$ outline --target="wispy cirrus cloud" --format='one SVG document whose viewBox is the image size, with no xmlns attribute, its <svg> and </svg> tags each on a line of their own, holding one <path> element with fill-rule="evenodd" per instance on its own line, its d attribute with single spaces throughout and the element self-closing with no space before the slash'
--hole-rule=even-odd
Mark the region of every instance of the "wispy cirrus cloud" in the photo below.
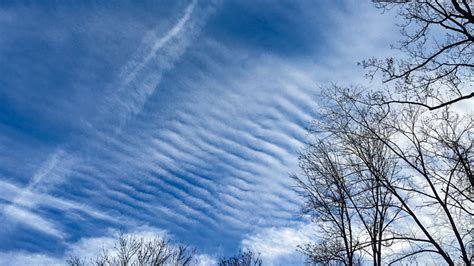
<svg viewBox="0 0 474 266">
<path fill-rule="evenodd" d="M 162 76 L 167 70 L 170 70 L 196 38 L 199 34 L 207 19 L 217 6 L 213 1 L 204 4 L 200 3 L 196 0 L 192 0 L 186 7 L 182 15 L 172 27 L 162 35 L 159 28 L 154 29 L 147 33 L 136 52 L 119 73 L 117 81 L 110 85 L 109 91 L 109 95 L 106 95 L 105 102 L 101 104 L 104 108 L 105 113 L 99 117 L 100 121 L 110 121 L 112 115 L 118 117 L 119 121 L 119 129 L 126 121 L 128 116 L 138 114 L 142 109 L 146 101 L 158 86 Z"/>
<path fill-rule="evenodd" d="M 162 36 L 158 34 L 156 29 L 151 31 L 143 40 L 141 45 L 135 55 L 123 69 L 116 82 L 110 86 L 110 93 L 103 104 L 105 111 L 99 114 L 99 121 L 109 121 L 111 116 L 118 116 L 120 124 L 109 125 L 106 130 L 120 130 L 128 116 L 135 115 L 140 112 L 146 100 L 157 86 L 163 72 L 172 68 L 175 63 L 198 34 L 207 16 L 212 11 L 212 7 L 197 7 L 197 1 L 193 0 L 185 9 L 183 14 L 172 28 Z M 35 192 L 44 193 L 59 183 L 63 182 L 74 172 L 74 168 L 84 163 L 81 151 L 73 151 L 69 144 L 65 144 L 51 155 L 39 168 L 29 181 L 27 186 L 15 194 L 3 208 L 3 214 L 12 219 L 19 221 L 36 229 L 55 236 L 62 237 L 61 231 L 52 222 L 31 211 L 37 204 L 32 197 Z M 89 134 L 96 134 L 104 129 L 94 122 L 93 117 L 89 123 Z M 80 139 L 73 139 L 72 142 L 85 142 Z M 6 186 L 16 186 L 7 182 Z"/>
</svg>

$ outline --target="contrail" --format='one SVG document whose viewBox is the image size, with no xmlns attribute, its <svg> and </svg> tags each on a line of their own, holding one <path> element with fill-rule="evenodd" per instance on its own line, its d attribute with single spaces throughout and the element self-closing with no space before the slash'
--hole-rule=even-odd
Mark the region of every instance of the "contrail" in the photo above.
<svg viewBox="0 0 474 266">
<path fill-rule="evenodd" d="M 150 33 L 143 38 L 142 43 L 135 54 L 122 70 L 117 81 L 109 87 L 109 96 L 105 98 L 104 106 L 106 115 L 112 113 L 118 119 L 119 125 L 109 125 L 106 131 L 113 130 L 120 131 L 130 116 L 139 113 L 142 109 L 147 100 L 153 93 L 160 82 L 163 73 L 172 68 L 186 50 L 199 31 L 209 12 L 204 8 L 197 9 L 197 0 L 193 0 L 185 9 L 183 14 L 172 28 L 167 31 L 163 36 L 159 37 L 156 28 Z M 192 15 L 198 11 L 200 11 L 200 15 Z M 108 124 L 112 121 L 105 121 Z"/>
<path fill-rule="evenodd" d="M 186 8 L 184 14 L 174 26 L 161 38 L 156 41 L 149 52 L 141 62 L 128 74 L 123 82 L 123 85 L 126 85 L 135 78 L 136 74 L 154 57 L 159 49 L 160 49 L 174 37 L 175 37 L 182 32 L 185 25 L 189 20 L 192 14 L 197 3 L 197 0 L 193 0 Z"/>
<path fill-rule="evenodd" d="M 62 150 L 56 150 L 42 165 L 33 176 L 27 187 L 21 190 L 3 210 L 3 214 L 7 216 L 30 226 L 36 229 L 57 237 L 62 238 L 62 234 L 54 225 L 38 215 L 18 206 L 23 205 L 22 203 L 27 203 L 31 207 L 37 204 L 28 200 L 31 194 L 38 186 L 42 182 L 45 177 L 49 176 L 58 170 L 58 166 L 69 168 L 68 160 L 64 157 L 66 153 Z M 61 176 L 65 173 L 61 173 L 61 169 L 59 169 Z"/>
</svg>

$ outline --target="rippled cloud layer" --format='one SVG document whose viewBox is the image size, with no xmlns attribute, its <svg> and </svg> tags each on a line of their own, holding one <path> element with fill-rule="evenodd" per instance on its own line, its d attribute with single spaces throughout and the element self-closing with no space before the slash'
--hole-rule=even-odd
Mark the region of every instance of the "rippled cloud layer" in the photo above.
<svg viewBox="0 0 474 266">
<path fill-rule="evenodd" d="M 2 73 L 0 95 L 0 219 L 5 226 L 0 232 L 0 262 L 11 256 L 26 261 L 59 261 L 86 240 L 108 238 L 117 230 L 134 232 L 141 228 L 172 235 L 174 240 L 197 246 L 203 260 L 210 261 L 244 247 L 268 249 L 261 254 L 270 262 L 297 260 L 296 247 L 288 251 L 288 245 L 297 245 L 311 237 L 311 231 L 299 215 L 301 202 L 294 190 L 290 174 L 297 171 L 297 157 L 308 138 L 306 129 L 318 113 L 318 95 L 322 86 L 331 82 L 360 82 L 362 78 L 355 62 L 374 53 L 385 53 L 381 48 L 391 29 L 389 22 L 380 23 L 380 14 L 367 3 L 361 6 L 358 1 L 299 3 L 264 1 L 260 3 L 192 0 L 166 4 L 123 4 L 115 6 L 85 4 L 78 6 L 5 5 L 0 7 L 0 27 L 8 38 L 0 42 L 0 60 Z"/>
</svg>

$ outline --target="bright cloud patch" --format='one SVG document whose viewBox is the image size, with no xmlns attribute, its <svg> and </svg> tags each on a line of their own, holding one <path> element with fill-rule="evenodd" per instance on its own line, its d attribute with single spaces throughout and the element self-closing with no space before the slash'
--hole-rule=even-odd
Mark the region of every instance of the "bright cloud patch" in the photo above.
<svg viewBox="0 0 474 266">
<path fill-rule="evenodd" d="M 297 250 L 297 246 L 302 246 L 310 242 L 315 235 L 313 225 L 305 224 L 301 224 L 293 227 L 277 227 L 267 228 L 253 235 L 248 236 L 242 240 L 242 247 L 245 249 L 254 250 L 260 252 L 262 259 L 269 265 L 279 265 L 282 263 L 289 263 L 286 265 L 299 265 L 304 262 L 304 258 Z"/>
</svg>

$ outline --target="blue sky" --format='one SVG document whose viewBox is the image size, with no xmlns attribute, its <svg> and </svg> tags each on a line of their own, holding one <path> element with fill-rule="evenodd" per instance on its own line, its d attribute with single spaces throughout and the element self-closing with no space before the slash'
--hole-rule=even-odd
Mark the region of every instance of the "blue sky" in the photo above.
<svg viewBox="0 0 474 266">
<path fill-rule="evenodd" d="M 297 245 L 311 238 L 311 226 L 299 215 L 301 200 L 295 195 L 290 174 L 297 171 L 297 157 L 308 137 L 305 129 L 317 115 L 319 89 L 330 83 L 367 83 L 356 63 L 364 58 L 392 53 L 388 48 L 398 34 L 390 14 L 381 15 L 369 1 L 206 1 L 95 1 L 18 3 L 14 1 L 0 3 L 0 221 L 0 264 L 7 264 L 14 257 L 16 261 L 42 263 L 62 261 L 67 254 L 86 252 L 81 247 L 105 244 L 118 230 L 140 234 L 154 232 L 168 235 L 175 242 L 184 242 L 197 247 L 199 254 L 209 259 L 231 254 L 242 248 L 258 249 L 269 263 L 298 263 L 301 259 L 295 251 Z"/>
</svg>

